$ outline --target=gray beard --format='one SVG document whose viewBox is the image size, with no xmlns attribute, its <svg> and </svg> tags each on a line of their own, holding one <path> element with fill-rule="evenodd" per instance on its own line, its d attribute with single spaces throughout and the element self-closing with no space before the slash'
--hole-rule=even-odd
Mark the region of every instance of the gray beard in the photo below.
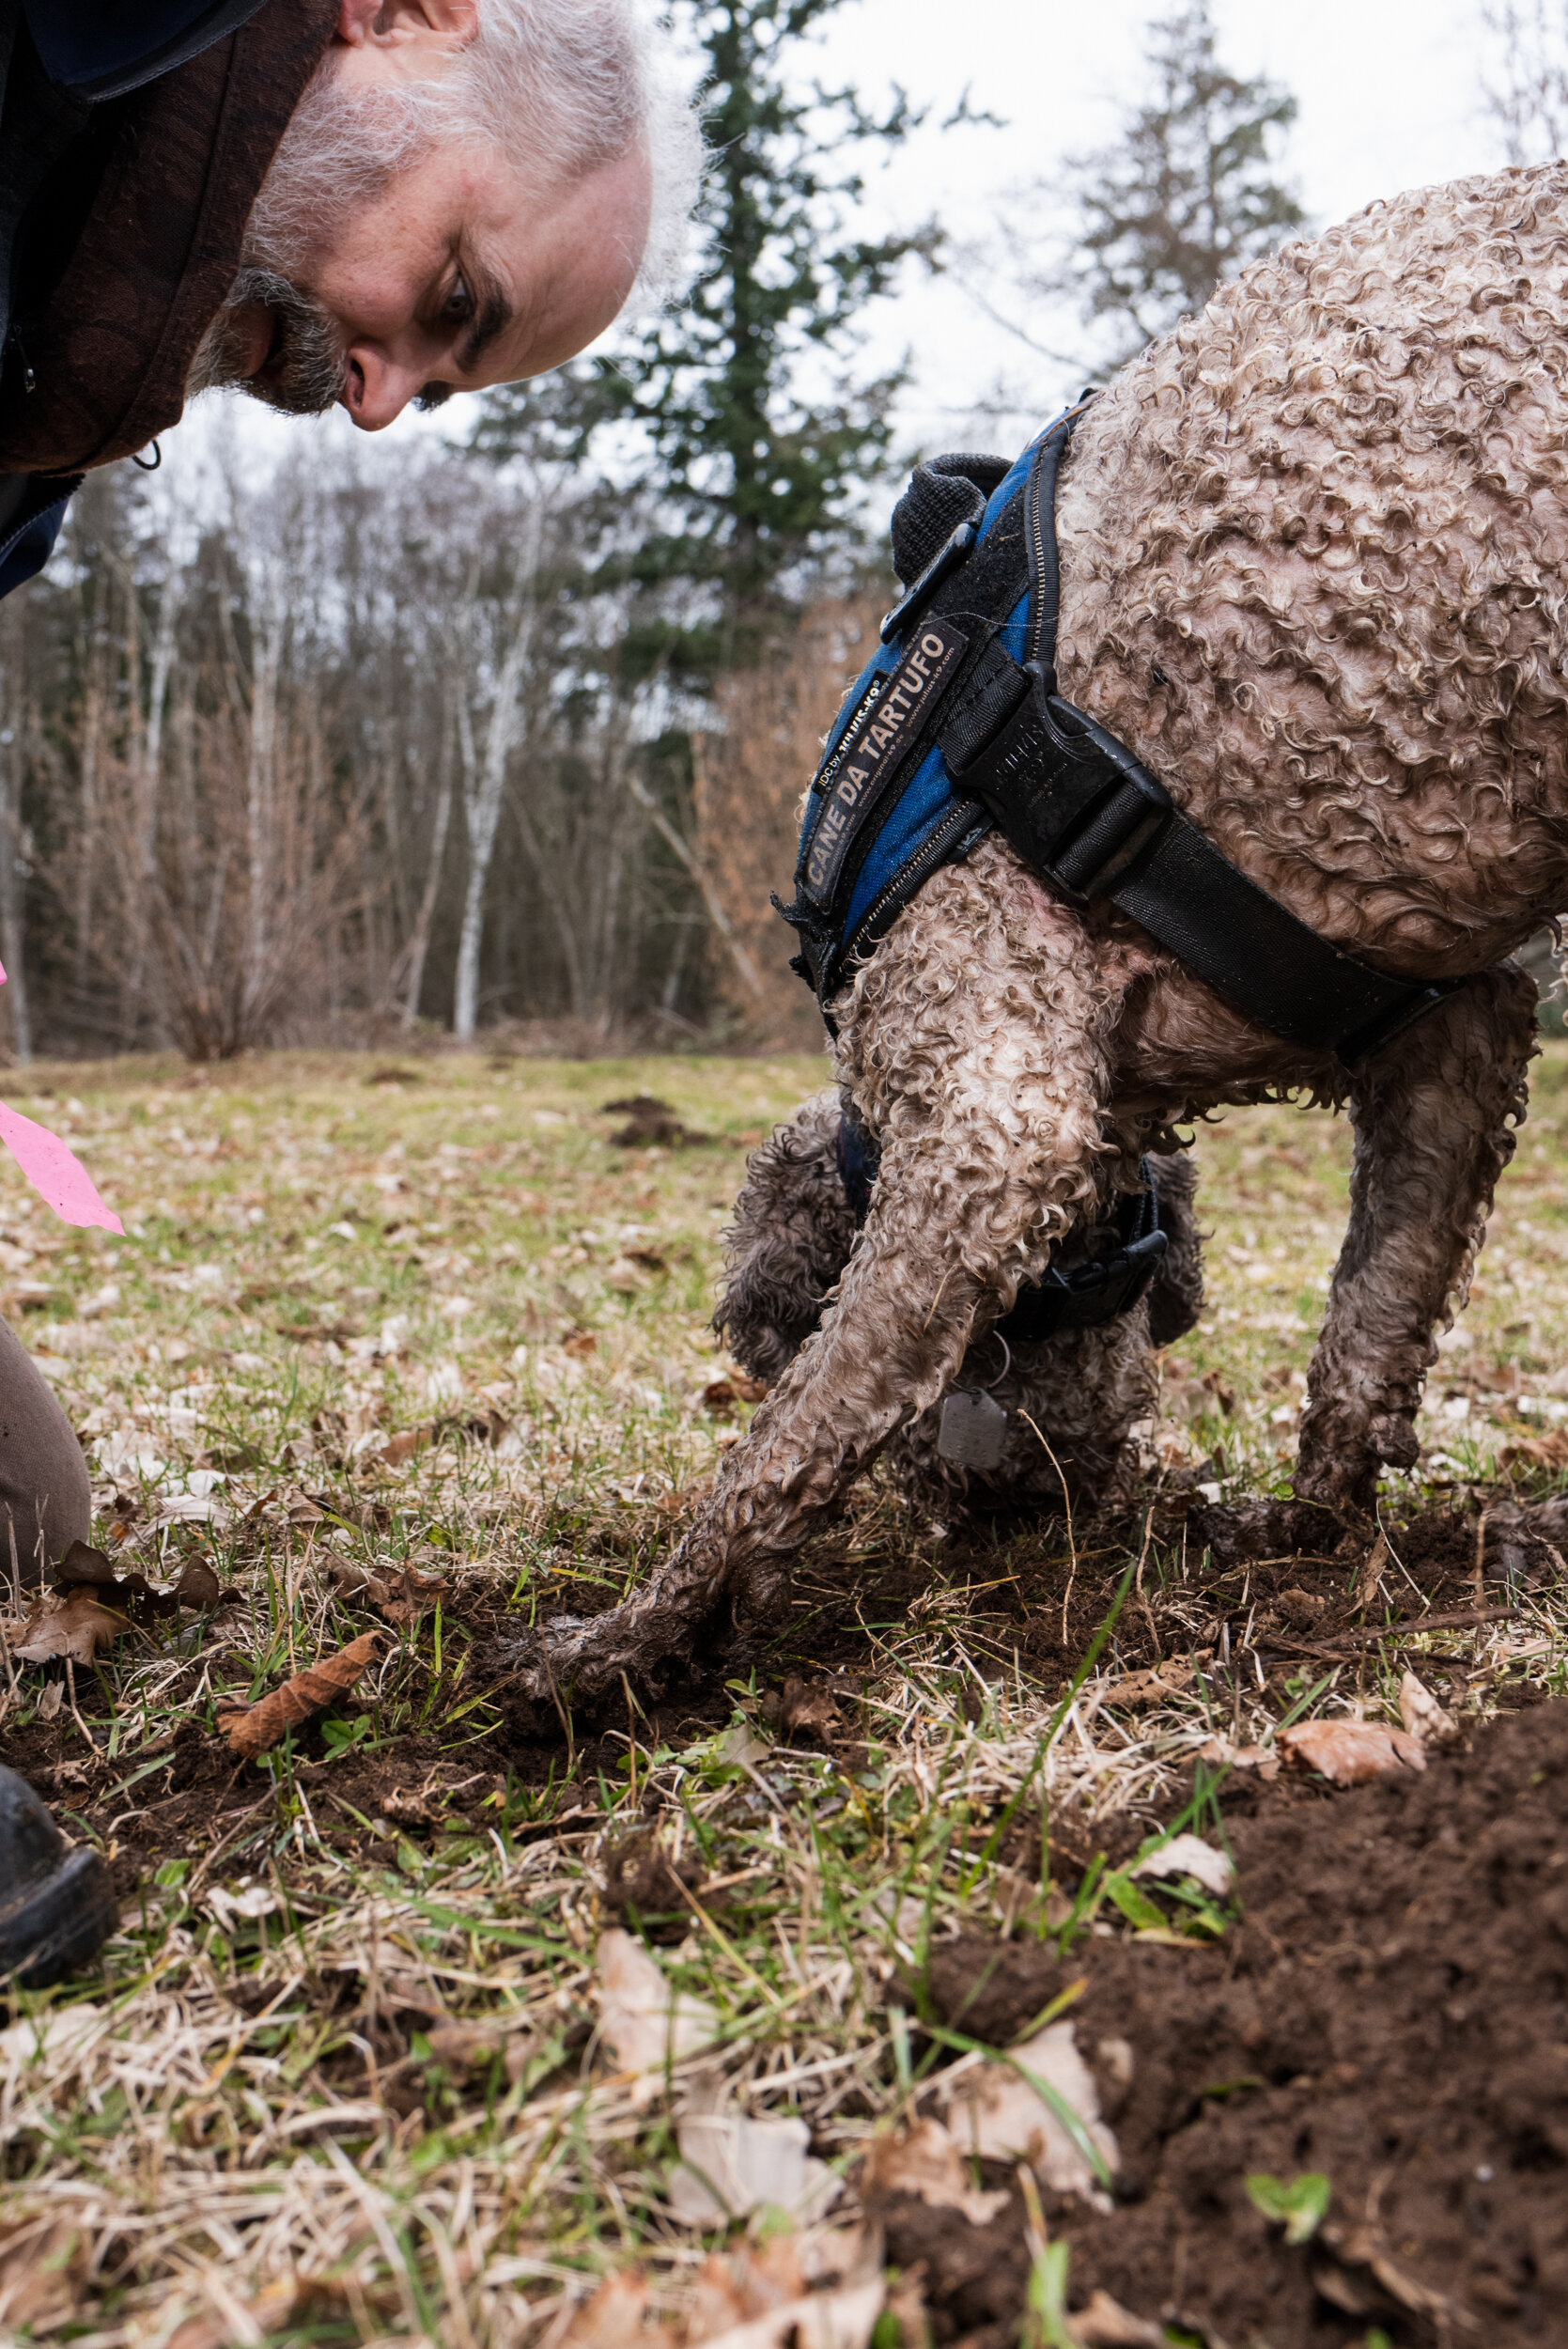
<svg viewBox="0 0 1568 2349">
<path fill-rule="evenodd" d="M 282 412 L 302 415 L 323 413 L 338 401 L 347 373 L 344 334 L 336 319 L 300 286 L 276 271 L 244 264 L 239 272 L 223 306 L 207 328 L 186 378 L 187 398 L 214 388 L 236 387 Z M 273 318 L 277 331 L 265 375 L 248 373 L 251 331 L 241 319 L 243 309 L 260 303 Z"/>
<path fill-rule="evenodd" d="M 412 93 L 370 92 L 354 99 L 344 89 L 331 51 L 320 64 L 279 146 L 247 223 L 238 275 L 222 307 L 208 326 L 187 375 L 186 396 L 230 385 L 283 412 L 306 415 L 323 412 L 338 400 L 345 381 L 347 340 L 341 326 L 302 283 L 334 243 L 356 207 L 371 201 L 428 148 L 431 102 Z M 264 374 L 246 371 L 252 336 L 241 329 L 238 314 L 247 305 L 260 303 L 272 314 L 276 333 Z"/>
</svg>

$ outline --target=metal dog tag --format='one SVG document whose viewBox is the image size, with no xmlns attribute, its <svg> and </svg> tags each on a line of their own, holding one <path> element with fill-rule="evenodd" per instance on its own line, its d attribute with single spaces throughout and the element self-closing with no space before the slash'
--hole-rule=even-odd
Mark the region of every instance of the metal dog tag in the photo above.
<svg viewBox="0 0 1568 2349">
<path fill-rule="evenodd" d="M 939 1456 L 949 1464 L 984 1470 L 996 1468 L 1002 1459 L 1009 1414 L 988 1392 L 957 1389 L 943 1398 L 937 1447 Z"/>
</svg>

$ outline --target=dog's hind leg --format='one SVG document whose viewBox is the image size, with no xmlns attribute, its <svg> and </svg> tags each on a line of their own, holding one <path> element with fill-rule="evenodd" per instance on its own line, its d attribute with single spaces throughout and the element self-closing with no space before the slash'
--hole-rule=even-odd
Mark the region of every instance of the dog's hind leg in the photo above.
<svg viewBox="0 0 1568 2349">
<path fill-rule="evenodd" d="M 1498 1176 L 1512 1156 L 1527 1097 L 1526 1070 L 1533 1050 L 1536 988 L 1517 965 L 1506 964 L 1468 981 L 1435 1011 L 1374 1057 L 1356 1081 L 1349 1102 L 1355 1135 L 1351 1214 L 1310 1377 L 1295 1486 L 1298 1498 L 1349 1516 L 1366 1516 L 1374 1507 L 1379 1465 L 1413 1466 L 1419 1451 L 1414 1425 L 1440 1318 L 1465 1302 Z"/>
<path fill-rule="evenodd" d="M 976 1326 L 1012 1305 L 1019 1280 L 1039 1275 L 1055 1239 L 1098 1197 L 1109 1033 L 1120 998 L 1101 978 L 1078 919 L 992 858 L 939 875 L 862 973 L 847 1030 L 844 1074 L 884 1151 L 872 1209 L 831 1307 L 756 1413 L 747 1439 L 722 1462 L 712 1496 L 669 1564 L 624 1606 L 587 1624 L 555 1627 L 531 1684 L 545 1696 L 551 1681 L 586 1698 L 692 1648 L 704 1620 L 727 1597 L 764 1608 L 782 1585 L 791 1557 L 903 1422 L 935 1403 L 957 1374 Z"/>
</svg>

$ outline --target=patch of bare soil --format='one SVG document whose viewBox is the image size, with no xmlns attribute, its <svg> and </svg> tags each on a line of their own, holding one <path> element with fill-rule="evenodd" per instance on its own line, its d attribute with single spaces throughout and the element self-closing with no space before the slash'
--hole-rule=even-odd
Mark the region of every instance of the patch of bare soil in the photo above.
<svg viewBox="0 0 1568 2349">
<path fill-rule="evenodd" d="M 1122 2149 L 1116 2207 L 1101 2215 L 1065 2198 L 1047 2212 L 1051 2230 L 1070 2239 L 1072 2304 L 1101 2289 L 1146 2320 L 1190 2324 L 1231 2349 L 1350 2349 L 1377 2326 L 1398 2349 L 1452 2342 L 1561 2342 L 1568 2310 L 1568 1704 L 1554 1702 L 1479 1733 L 1470 1749 L 1338 1796 L 1285 1782 L 1224 1797 L 1246 1915 L 1218 1947 L 1093 1940 L 1061 1966 L 1036 1944 L 953 1941 L 932 1952 L 926 2010 L 1004 2046 L 1073 1975 L 1088 1981 L 1071 2012 Z M 878 2206 L 893 2261 L 924 2266 L 937 2341 L 1012 2349 L 1028 2267 L 1017 2200 L 983 2229 L 900 2193 Z M 1312 2241 L 1294 2248 L 1250 2201 L 1244 2180 L 1260 2171 L 1287 2182 L 1313 2170 L 1332 2182 L 1330 2213 Z M 1131 2080 L 1109 2042 L 1132 2047 Z"/>
</svg>

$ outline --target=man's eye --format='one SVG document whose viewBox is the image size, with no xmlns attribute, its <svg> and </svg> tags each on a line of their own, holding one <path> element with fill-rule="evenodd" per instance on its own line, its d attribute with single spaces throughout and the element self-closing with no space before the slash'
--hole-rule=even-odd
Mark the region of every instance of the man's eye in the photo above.
<svg viewBox="0 0 1568 2349">
<path fill-rule="evenodd" d="M 459 275 L 455 280 L 442 305 L 441 315 L 443 323 L 453 326 L 464 324 L 474 313 L 474 300 L 465 280 Z"/>
</svg>

